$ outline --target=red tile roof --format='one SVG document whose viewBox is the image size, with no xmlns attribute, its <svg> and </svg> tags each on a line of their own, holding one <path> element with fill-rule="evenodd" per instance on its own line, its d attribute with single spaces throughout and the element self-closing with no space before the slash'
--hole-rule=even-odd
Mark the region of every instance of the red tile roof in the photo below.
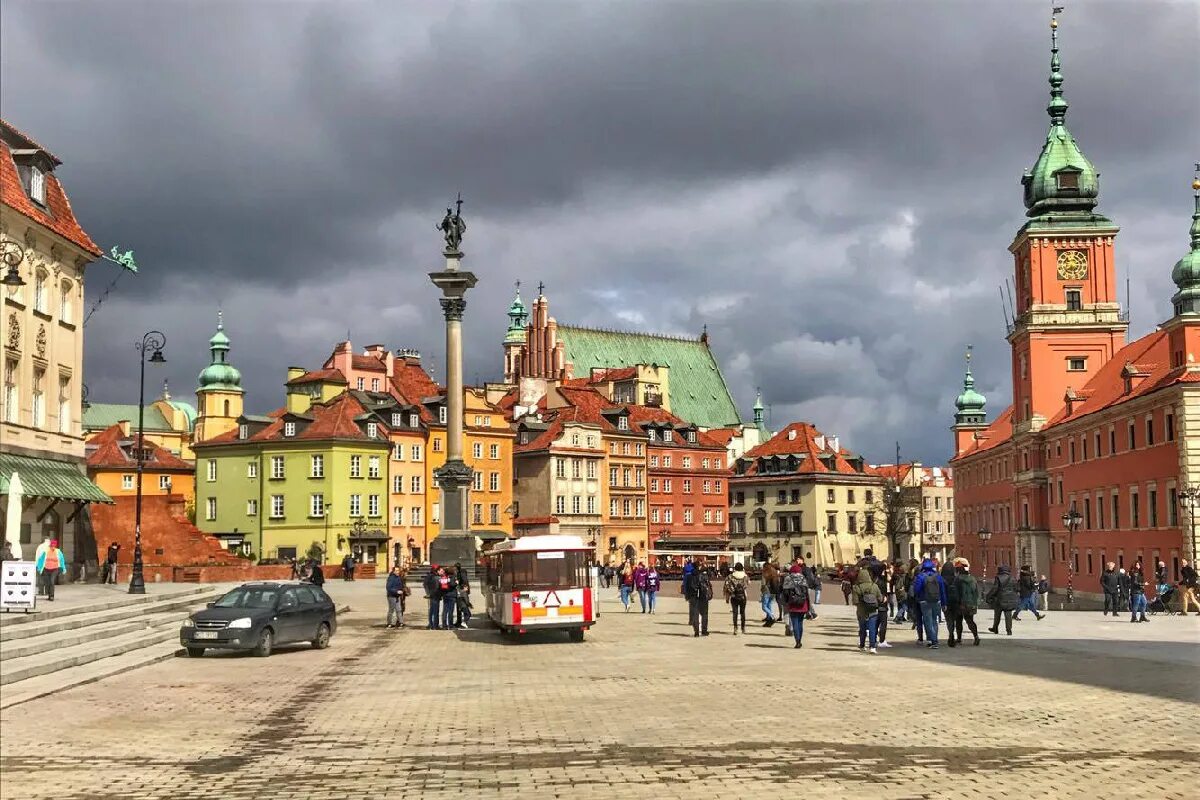
<svg viewBox="0 0 1200 800">
<path fill-rule="evenodd" d="M 337 369 L 320 369 L 322 370 L 311 371 L 304 374 L 287 382 L 287 385 L 297 385 L 315 382 L 332 382 L 348 384 L 347 380 L 341 371 Z"/>
<path fill-rule="evenodd" d="M 88 469 L 116 469 L 125 470 L 136 468 L 137 460 L 132 451 L 138 446 L 139 439 L 136 435 L 127 437 L 118 423 L 103 430 L 87 440 L 86 445 L 88 452 L 86 459 Z M 143 461 L 144 468 L 149 470 L 191 472 L 194 468 L 193 464 L 178 457 L 162 446 L 146 438 L 143 448 L 150 451 L 149 457 Z"/>
<path fill-rule="evenodd" d="M 366 371 L 381 372 L 387 373 L 386 364 L 379 358 L 372 355 L 353 355 L 351 361 L 353 369 Z"/>
<path fill-rule="evenodd" d="M 992 449 L 1007 442 L 1011 438 L 1012 428 L 1013 406 L 1009 404 L 989 426 L 978 434 L 979 438 L 975 439 L 971 446 L 966 451 L 950 460 L 953 462 L 970 455 Z"/>
<path fill-rule="evenodd" d="M 561 420 L 555 419 L 549 422 L 549 427 L 527 443 L 523 444 L 519 440 L 514 446 L 514 451 L 518 453 L 538 451 L 548 448 L 551 443 L 562 433 L 563 428 L 563 424 Z"/>
<path fill-rule="evenodd" d="M 747 452 L 743 458 L 750 462 L 744 475 L 749 476 L 757 475 L 757 459 L 770 456 L 802 455 L 794 474 L 827 473 L 875 475 L 874 469 L 864 463 L 862 472 L 857 471 L 847 459 L 855 454 L 842 447 L 835 451 L 829 447 L 829 437 L 825 438 L 824 447 L 819 447 L 817 437 L 824 435 L 808 422 L 798 422 L 790 424 L 766 442 Z M 833 469 L 828 468 L 821 457 L 834 456 Z M 794 439 L 789 437 L 794 431 Z"/>
<path fill-rule="evenodd" d="M 690 426 L 688 422 L 661 408 L 638 405 L 624 405 L 630 411 L 630 423 L 641 432 L 645 432 L 645 426 L 652 423 L 677 426 Z M 666 446 L 677 445 L 681 447 L 694 447 L 725 450 L 727 442 L 713 436 L 709 432 L 697 431 L 696 442 L 690 442 L 686 440 L 669 443 L 658 440 L 654 442 L 654 446 Z"/>
<path fill-rule="evenodd" d="M 255 432 L 246 439 L 239 439 L 239 431 L 235 429 L 196 445 L 202 447 L 214 444 L 229 444 L 245 442 L 341 439 L 357 439 L 377 442 L 382 445 L 388 444 L 386 439 L 370 440 L 355 418 L 367 412 L 364 407 L 350 392 L 344 392 L 326 403 L 312 405 L 304 416 L 312 418 L 310 422 L 299 424 L 295 436 L 283 437 L 286 410 L 279 410 L 271 414 L 275 421 Z"/>
<path fill-rule="evenodd" d="M 878 475 L 886 479 L 893 480 L 898 484 L 903 484 L 910 474 L 913 468 L 912 463 L 896 465 L 892 464 L 878 465 L 872 465 L 872 467 Z"/>
<path fill-rule="evenodd" d="M 62 185 L 53 171 L 45 175 L 46 208 L 42 209 L 28 197 L 22 184 L 8 144 L 0 138 L 0 199 L 18 212 L 42 225 L 76 245 L 93 256 L 99 256 L 103 253 L 78 223 Z M 7 122 L 0 120 L 0 129 L 25 140 L 34 148 L 43 150 L 58 164 L 58 159 Z"/>
<path fill-rule="evenodd" d="M 418 404 L 425 398 L 440 396 L 443 392 L 438 385 L 428 374 L 420 364 L 403 362 L 398 359 L 394 366 L 394 373 L 392 377 L 392 384 L 410 403 Z"/>
<path fill-rule="evenodd" d="M 732 428 L 717 428 L 706 431 L 710 437 L 719 442 L 727 448 L 729 444 L 740 432 Z"/>
</svg>

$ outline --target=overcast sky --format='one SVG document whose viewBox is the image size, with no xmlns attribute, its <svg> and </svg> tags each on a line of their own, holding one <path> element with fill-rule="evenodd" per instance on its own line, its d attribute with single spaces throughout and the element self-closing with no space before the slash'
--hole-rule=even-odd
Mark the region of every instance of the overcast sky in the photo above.
<svg viewBox="0 0 1200 800">
<path fill-rule="evenodd" d="M 457 190 L 464 196 L 466 266 L 479 275 L 465 318 L 467 381 L 499 379 L 505 315 L 517 278 L 529 289 L 544 280 L 554 316 L 563 323 L 698 335 L 703 324 L 743 414 L 761 385 L 774 427 L 809 420 L 876 462 L 892 460 L 898 438 L 905 458 L 944 463 L 966 343 L 976 345 L 975 371 L 992 417 L 1008 403 L 1010 370 L 998 286 L 1012 270 L 1006 247 L 1025 218 L 1019 178 L 1041 149 L 1048 123 L 1049 2 L 850 2 L 287 2 L 3 0 L 0 4 L 0 114 L 53 151 L 77 216 L 98 244 L 135 250 L 142 273 L 124 278 L 87 327 L 85 375 L 93 401 L 137 402 L 135 341 L 151 327 L 167 333 L 167 376 L 175 395 L 190 398 L 221 306 L 252 412 L 281 406 L 287 365 L 317 366 L 348 330 L 356 343 L 420 348 L 439 374 L 444 367 L 442 317 L 428 272 L 439 268 L 441 238 L 433 226 Z M 1200 158 L 1200 3 L 1068 1 L 1060 30 L 1069 127 L 1102 175 L 1100 209 L 1120 225 L 1118 280 L 1131 279 L 1134 336 L 1169 316 L 1170 266 L 1186 251 L 1192 163 Z M 88 272 L 89 304 L 116 275 L 116 267 L 100 262 Z"/>
</svg>

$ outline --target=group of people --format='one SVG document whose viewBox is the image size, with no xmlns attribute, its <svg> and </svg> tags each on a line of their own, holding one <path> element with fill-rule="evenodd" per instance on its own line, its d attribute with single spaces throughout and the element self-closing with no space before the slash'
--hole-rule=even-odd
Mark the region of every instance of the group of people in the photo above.
<svg viewBox="0 0 1200 800">
<path fill-rule="evenodd" d="M 1186 615 L 1191 605 L 1196 605 L 1196 613 L 1200 615 L 1200 601 L 1197 597 L 1197 572 L 1186 559 L 1181 562 L 1180 579 L 1177 586 L 1171 587 L 1168 568 L 1163 560 L 1159 560 L 1155 569 L 1155 600 L 1149 600 L 1147 592 L 1147 582 L 1142 562 L 1139 558 L 1128 572 L 1111 561 L 1106 564 L 1099 581 L 1104 598 L 1103 615 L 1107 616 L 1110 612 L 1114 618 L 1128 610 L 1131 623 L 1148 622 L 1147 612 L 1149 608 L 1157 606 L 1156 610 L 1167 611 L 1174 595 L 1178 592 L 1180 611 Z"/>
<path fill-rule="evenodd" d="M 449 568 L 433 564 L 423 586 L 428 602 L 428 629 L 435 630 L 466 629 L 472 616 L 471 588 L 469 578 L 461 563 L 457 563 Z"/>
<path fill-rule="evenodd" d="M 619 570 L 619 588 L 620 598 L 626 612 L 630 612 L 633 593 L 637 593 L 642 613 L 655 614 L 657 595 L 661 588 L 661 577 L 653 563 L 648 567 L 640 560 L 635 566 L 633 560 L 627 560 Z M 612 569 L 612 567 L 605 567 L 605 573 Z"/>
</svg>

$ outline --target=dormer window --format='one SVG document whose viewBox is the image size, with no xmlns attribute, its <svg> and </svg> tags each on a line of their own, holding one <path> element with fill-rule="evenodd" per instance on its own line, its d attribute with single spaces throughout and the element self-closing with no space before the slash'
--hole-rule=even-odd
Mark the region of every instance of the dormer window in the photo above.
<svg viewBox="0 0 1200 800">
<path fill-rule="evenodd" d="M 1057 188 L 1060 190 L 1079 190 L 1079 172 L 1071 170 L 1057 173 L 1056 178 Z"/>
<path fill-rule="evenodd" d="M 288 421 L 284 423 L 284 428 L 283 433 L 285 437 L 294 437 L 296 432 L 296 426 L 295 422 Z"/>
<path fill-rule="evenodd" d="M 373 422 L 368 422 L 366 428 L 368 438 L 377 438 L 378 434 L 378 427 L 377 423 Z"/>
<path fill-rule="evenodd" d="M 442 424 L 446 424 L 447 420 L 447 409 L 445 405 L 441 405 L 443 406 L 439 406 L 438 413 L 439 422 Z"/>
<path fill-rule="evenodd" d="M 665 429 L 663 432 L 663 442 L 673 442 L 673 435 L 674 431 L 670 429 Z"/>
<path fill-rule="evenodd" d="M 414 428 L 418 427 L 419 422 L 419 418 L 418 414 L 414 413 L 409 413 L 409 426 Z"/>
<path fill-rule="evenodd" d="M 391 414 L 391 426 L 394 428 L 400 427 L 402 424 L 402 414 L 397 412 Z"/>
<path fill-rule="evenodd" d="M 688 442 L 695 443 L 697 439 L 697 435 L 695 430 L 689 430 L 687 436 Z"/>
<path fill-rule="evenodd" d="M 648 429 L 647 431 L 648 439 L 651 441 L 655 441 L 657 437 L 657 432 L 653 429 Z"/>
<path fill-rule="evenodd" d="M 31 198 L 40 205 L 46 205 L 45 192 L 45 176 L 41 169 L 35 166 L 30 166 L 30 173 L 28 191 Z"/>
<path fill-rule="evenodd" d="M 238 429 L 239 431 L 239 439 L 247 439 L 249 435 L 248 425 L 244 424 L 240 424 Z"/>
<path fill-rule="evenodd" d="M 618 429 L 624 431 L 629 429 L 628 417 L 624 416 L 620 416 L 617 421 L 617 425 Z"/>
</svg>

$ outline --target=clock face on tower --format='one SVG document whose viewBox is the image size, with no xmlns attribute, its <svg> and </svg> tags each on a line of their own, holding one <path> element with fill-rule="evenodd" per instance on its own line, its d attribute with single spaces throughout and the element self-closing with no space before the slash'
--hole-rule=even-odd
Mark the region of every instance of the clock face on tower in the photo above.
<svg viewBox="0 0 1200 800">
<path fill-rule="evenodd" d="M 1087 251 L 1082 250 L 1060 250 L 1057 255 L 1057 272 L 1059 280 L 1080 280 L 1087 277 L 1088 265 Z"/>
</svg>

